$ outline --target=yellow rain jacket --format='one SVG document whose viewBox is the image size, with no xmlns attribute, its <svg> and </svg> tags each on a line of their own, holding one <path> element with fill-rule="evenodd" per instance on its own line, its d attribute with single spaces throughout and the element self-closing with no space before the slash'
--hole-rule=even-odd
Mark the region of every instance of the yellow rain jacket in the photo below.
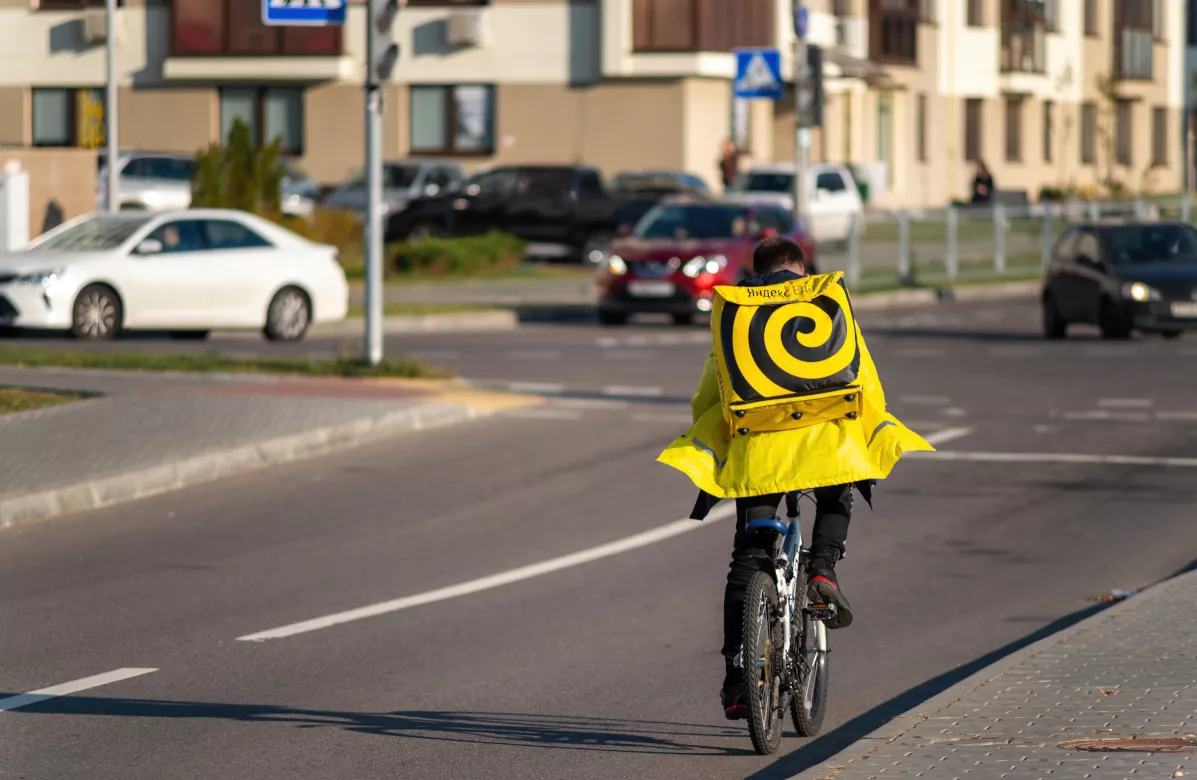
<svg viewBox="0 0 1197 780">
<path fill-rule="evenodd" d="M 842 273 L 836 272 L 759 287 L 716 287 L 712 315 L 713 350 L 691 403 L 694 425 L 665 449 L 658 460 L 685 473 L 700 490 L 714 499 L 748 497 L 839 484 L 868 483 L 887 476 L 904 451 L 933 450 L 932 446 L 887 412 L 883 388 L 855 319 Z"/>
</svg>

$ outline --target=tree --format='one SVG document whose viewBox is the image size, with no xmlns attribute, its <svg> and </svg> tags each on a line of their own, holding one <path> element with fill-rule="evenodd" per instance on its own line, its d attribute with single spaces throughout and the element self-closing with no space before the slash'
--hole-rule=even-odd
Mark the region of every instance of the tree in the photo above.
<svg viewBox="0 0 1197 780">
<path fill-rule="evenodd" d="M 193 207 L 228 208 L 242 210 L 265 216 L 277 215 L 280 210 L 280 188 L 284 174 L 281 158 L 281 144 L 278 139 L 263 148 L 255 144 L 248 126 L 240 120 L 235 120 L 226 144 L 211 144 L 208 148 L 196 154 L 197 169 L 192 184 L 192 203 Z"/>
<path fill-rule="evenodd" d="M 1095 79 L 1097 89 L 1101 98 L 1097 131 L 1106 168 L 1106 175 L 1103 183 L 1111 195 L 1122 189 L 1121 183 L 1116 180 L 1114 176 L 1116 136 L 1116 118 L 1120 97 L 1118 93 L 1118 80 L 1109 74 L 1098 74 Z"/>
</svg>

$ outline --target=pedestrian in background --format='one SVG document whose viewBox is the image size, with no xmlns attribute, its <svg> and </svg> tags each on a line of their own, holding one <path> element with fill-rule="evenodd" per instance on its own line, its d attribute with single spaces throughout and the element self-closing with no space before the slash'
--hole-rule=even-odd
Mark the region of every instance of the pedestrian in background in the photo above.
<svg viewBox="0 0 1197 780">
<path fill-rule="evenodd" d="M 994 180 L 989 170 L 983 160 L 978 160 L 976 164 L 976 173 L 973 182 L 972 204 L 983 204 L 992 202 L 994 197 Z"/>
<path fill-rule="evenodd" d="M 739 167 L 739 151 L 732 139 L 727 139 L 724 144 L 720 164 L 723 185 L 725 190 L 730 189 L 735 180 L 738 175 Z"/>
</svg>

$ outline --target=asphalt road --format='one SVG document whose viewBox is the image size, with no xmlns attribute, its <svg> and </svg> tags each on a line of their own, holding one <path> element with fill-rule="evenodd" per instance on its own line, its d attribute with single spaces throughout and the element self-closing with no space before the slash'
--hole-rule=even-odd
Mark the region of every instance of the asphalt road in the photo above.
<svg viewBox="0 0 1197 780">
<path fill-rule="evenodd" d="M 1095 608 L 1092 599 L 1115 588 L 1141 588 L 1197 559 L 1197 524 L 1192 522 L 1197 439 L 1197 341 L 1108 343 L 1089 336 L 1047 345 L 1034 335 L 1035 309 L 1024 302 L 861 314 L 892 408 L 916 429 L 943 437 L 942 456 L 905 461 L 879 491 L 875 511 L 859 508 L 841 578 L 858 614 L 853 627 L 832 634 L 832 703 L 825 736 L 810 742 L 788 737 L 779 758 L 755 757 L 742 724 L 727 724 L 718 709 L 720 604 L 732 529 L 726 518 L 581 563 L 561 557 L 665 526 L 687 513 L 694 493 L 684 479 L 651 461 L 685 423 L 687 399 L 706 348 L 692 331 L 657 326 L 613 331 L 581 326 L 533 328 L 507 334 L 426 336 L 402 342 L 493 383 L 532 382 L 554 391 L 547 405 L 460 428 L 432 431 L 331 457 L 3 533 L 0 558 L 0 778 L 610 778 L 782 778 L 804 768 L 1002 654 Z M 3 698 L 128 667 L 152 671 L 5 712 Z M 237 639 L 382 602 L 377 614 L 264 641 Z M 511 571 L 467 594 L 388 602 Z"/>
</svg>

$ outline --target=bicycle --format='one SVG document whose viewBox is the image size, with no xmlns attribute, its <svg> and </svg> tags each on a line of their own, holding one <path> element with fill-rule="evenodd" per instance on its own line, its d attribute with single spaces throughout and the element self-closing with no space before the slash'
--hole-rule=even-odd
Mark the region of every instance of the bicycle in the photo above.
<svg viewBox="0 0 1197 780">
<path fill-rule="evenodd" d="M 829 672 L 826 621 L 835 618 L 835 604 L 808 604 L 806 560 L 810 550 L 803 547 L 800 523 L 799 492 L 786 494 L 788 524 L 776 518 L 753 520 L 746 525 L 745 530 L 775 530 L 785 535 L 773 557 L 773 571 L 757 571 L 747 585 L 743 617 L 743 647 L 734 664 L 743 670 L 747 696 L 749 730 L 754 748 L 761 755 L 773 755 L 780 747 L 786 708 L 790 713 L 796 730 L 801 737 L 815 737 L 822 727 L 827 703 Z"/>
</svg>

